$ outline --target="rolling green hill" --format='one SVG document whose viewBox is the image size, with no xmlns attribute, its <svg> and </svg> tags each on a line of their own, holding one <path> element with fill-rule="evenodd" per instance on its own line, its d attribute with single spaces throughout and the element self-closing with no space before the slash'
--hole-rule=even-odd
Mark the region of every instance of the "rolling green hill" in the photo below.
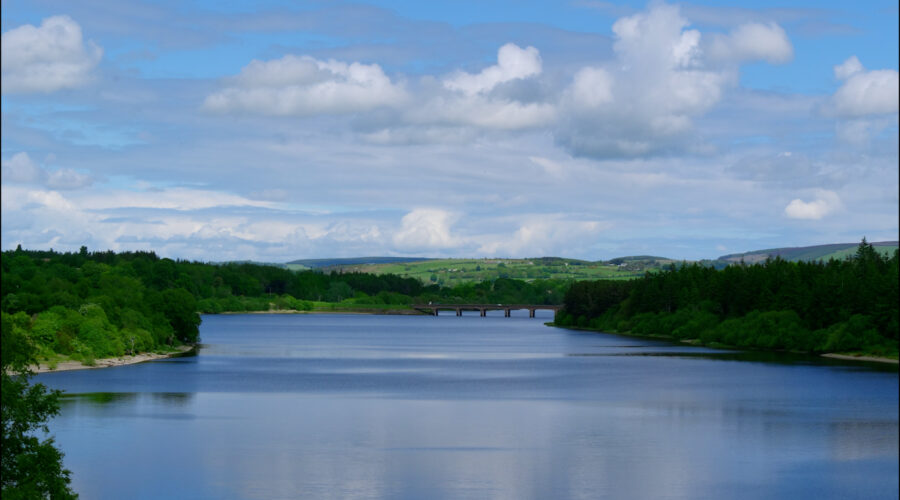
<svg viewBox="0 0 900 500">
<path fill-rule="evenodd" d="M 602 279 L 632 279 L 681 261 L 659 256 L 641 255 L 620 257 L 603 261 L 590 261 L 557 257 L 544 257 L 520 259 L 501 259 L 491 258 L 469 259 L 438 259 L 402 257 L 372 257 L 294 260 L 284 265 L 290 270 L 314 269 L 321 272 L 389 274 L 415 278 L 426 284 L 437 284 L 445 286 L 503 278 L 530 280 L 549 279 L 593 280 Z M 700 264 L 721 268 L 742 261 L 749 264 L 764 261 L 768 258 L 777 256 L 789 261 L 841 260 L 855 253 L 860 243 L 844 243 L 801 247 L 775 248 L 725 255 L 713 260 L 702 260 Z M 898 242 L 893 241 L 871 243 L 877 252 L 889 256 L 898 248 Z"/>
<path fill-rule="evenodd" d="M 659 257 L 641 256 L 594 262 L 554 257 L 546 257 L 523 259 L 435 259 L 385 263 L 343 264 L 319 267 L 322 272 L 359 272 L 377 274 L 394 274 L 405 277 L 414 277 L 427 284 L 433 283 L 450 286 L 463 283 L 508 278 L 528 280 L 543 279 L 572 279 L 577 280 L 600 279 L 629 279 L 641 276 L 648 270 L 654 270 L 675 261 Z"/>
<path fill-rule="evenodd" d="M 284 265 L 289 269 L 294 270 L 319 269 L 330 268 L 339 269 L 351 266 L 386 264 L 390 264 L 400 262 L 415 262 L 429 260 L 433 260 L 427 258 L 405 257 L 358 257 L 354 258 L 338 258 L 316 259 L 300 259 L 288 262 Z"/>
</svg>

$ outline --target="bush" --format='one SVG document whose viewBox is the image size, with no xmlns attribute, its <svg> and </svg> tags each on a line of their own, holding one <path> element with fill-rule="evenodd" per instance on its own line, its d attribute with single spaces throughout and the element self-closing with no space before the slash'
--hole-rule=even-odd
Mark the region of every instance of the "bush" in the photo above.
<svg viewBox="0 0 900 500">
<path fill-rule="evenodd" d="M 700 339 L 703 333 L 714 328 L 719 324 L 719 320 L 718 316 L 712 313 L 703 310 L 694 312 L 682 325 L 675 328 L 672 332 L 673 337 L 680 340 L 685 339 Z"/>
<path fill-rule="evenodd" d="M 848 352 L 861 350 L 869 347 L 880 346 L 882 343 L 882 338 L 872 326 L 872 322 L 870 317 L 858 314 L 851 317 L 848 321 L 836 324 L 827 329 L 827 335 L 823 349 L 826 352 Z"/>
<path fill-rule="evenodd" d="M 778 349 L 811 351 L 815 350 L 814 336 L 803 326 L 799 316 L 793 311 L 770 311 L 764 312 L 752 311 L 744 317 L 728 319 L 714 328 L 701 333 L 700 338 L 704 343 L 717 342 L 732 346 L 765 349 Z"/>
</svg>

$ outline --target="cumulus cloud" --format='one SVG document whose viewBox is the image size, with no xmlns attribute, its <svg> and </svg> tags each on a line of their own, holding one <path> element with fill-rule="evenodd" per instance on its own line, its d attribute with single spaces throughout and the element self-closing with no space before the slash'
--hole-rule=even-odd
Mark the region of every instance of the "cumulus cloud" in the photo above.
<svg viewBox="0 0 900 500">
<path fill-rule="evenodd" d="M 464 137 L 467 142 L 478 129 L 519 130 L 550 125 L 556 118 L 556 106 L 546 94 L 546 90 L 534 82 L 542 71 L 540 54 L 535 47 L 522 48 L 512 43 L 507 43 L 498 50 L 497 63 L 477 73 L 456 72 L 442 79 L 426 76 L 421 79 L 415 93 L 402 109 L 372 117 L 359 123 L 365 129 L 364 138 L 376 143 L 457 142 Z"/>
<path fill-rule="evenodd" d="M 524 49 L 512 43 L 507 43 L 498 49 L 497 64 L 490 66 L 475 74 L 458 72 L 441 80 L 442 89 L 431 88 L 427 85 L 423 86 L 424 102 L 409 108 L 402 119 L 407 122 L 422 125 L 455 126 L 470 126 L 490 129 L 513 130 L 547 125 L 554 120 L 556 111 L 552 104 L 535 100 L 527 101 L 516 97 L 509 91 L 514 83 L 532 79 L 542 73 L 542 61 L 537 49 L 530 46 Z"/>
<path fill-rule="evenodd" d="M 44 19 L 39 27 L 24 25 L 2 33 L 2 93 L 44 93 L 81 86 L 90 79 L 91 73 L 102 57 L 103 50 L 93 42 L 83 40 L 81 28 L 76 22 L 67 16 L 55 16 Z"/>
<path fill-rule="evenodd" d="M 206 109 L 219 112 L 240 111 L 270 115 L 282 115 L 305 116 L 320 114 L 351 113 L 398 105 L 406 99 L 406 92 L 402 85 L 393 83 L 378 64 L 347 63 L 333 60 L 322 61 L 306 56 L 287 55 L 280 59 L 268 61 L 255 60 L 243 68 L 240 74 L 230 80 L 230 86 L 207 97 L 204 103 Z"/>
<path fill-rule="evenodd" d="M 472 95 L 489 91 L 499 84 L 512 80 L 526 78 L 540 74 L 542 70 L 542 62 L 538 50 L 534 47 L 530 46 L 524 49 L 512 43 L 507 43 L 498 50 L 498 63 L 483 70 L 476 74 L 472 74 L 461 72 L 445 79 L 443 83 L 446 88 L 462 92 L 467 95 Z"/>
<path fill-rule="evenodd" d="M 736 75 L 729 69 L 708 69 L 703 56 L 700 31 L 687 29 L 688 23 L 680 14 L 678 7 L 664 4 L 619 20 L 614 24 L 616 60 L 605 66 L 584 68 L 576 73 L 564 99 L 568 118 L 557 133 L 557 141 L 577 155 L 604 157 L 647 155 L 673 147 L 684 147 L 683 135 L 692 129 L 692 117 L 703 114 L 719 101 L 725 87 L 736 82 Z"/>
<path fill-rule="evenodd" d="M 35 163 L 26 152 L 15 153 L 10 159 L 2 161 L 2 181 L 7 183 L 39 184 L 48 188 L 58 190 L 68 190 L 84 188 L 93 184 L 93 178 L 89 176 L 67 168 L 49 171 Z"/>
<path fill-rule="evenodd" d="M 844 82 L 832 97 L 831 103 L 833 111 L 837 116 L 845 118 L 854 118 L 871 115 L 879 115 L 897 113 L 900 108 L 898 104 L 898 94 L 900 94 L 900 78 L 897 70 L 878 70 L 866 71 L 855 55 L 841 64 L 834 67 L 835 76 Z"/>
<path fill-rule="evenodd" d="M 707 48 L 708 55 L 712 61 L 739 63 L 739 62 L 761 60 L 773 64 L 779 64 L 788 62 L 793 59 L 793 47 L 784 30 L 777 23 L 771 22 L 769 23 L 748 23 L 740 25 L 727 35 L 714 34 L 710 38 Z"/>
<path fill-rule="evenodd" d="M 571 91 L 575 101 L 589 107 L 594 108 L 613 102 L 613 78 L 609 71 L 602 68 L 593 68 L 589 67 L 579 70 L 574 77 Z"/>
<path fill-rule="evenodd" d="M 816 190 L 814 199 L 808 202 L 798 198 L 791 200 L 784 210 L 784 214 L 789 218 L 813 220 L 818 220 L 842 207 L 841 200 L 835 192 L 826 190 Z"/>
<path fill-rule="evenodd" d="M 841 64 L 833 67 L 835 77 L 840 80 L 845 80 L 855 74 L 862 72 L 864 68 L 858 58 L 854 55 L 849 58 Z"/>
<path fill-rule="evenodd" d="M 431 208 L 419 208 L 408 213 L 401 219 L 401 227 L 393 236 L 393 243 L 400 251 L 433 250 L 449 249 L 456 246 L 460 243 L 459 239 L 453 236 L 450 231 L 450 227 L 457 219 L 456 215 L 448 211 Z"/>
</svg>

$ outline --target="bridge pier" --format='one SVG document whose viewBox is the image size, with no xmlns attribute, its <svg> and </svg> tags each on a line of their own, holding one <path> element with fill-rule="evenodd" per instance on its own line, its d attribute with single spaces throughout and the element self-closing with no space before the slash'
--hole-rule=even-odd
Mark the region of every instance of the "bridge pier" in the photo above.
<svg viewBox="0 0 900 500">
<path fill-rule="evenodd" d="M 535 309 L 533 308 L 529 308 L 529 318 L 535 318 Z"/>
<path fill-rule="evenodd" d="M 482 317 L 486 317 L 486 309 L 482 308 L 480 310 L 480 316 Z"/>
<path fill-rule="evenodd" d="M 505 308 L 504 311 L 505 317 L 511 317 L 511 309 L 507 308 Z"/>
<path fill-rule="evenodd" d="M 460 308 L 456 308 L 456 316 L 462 316 L 462 309 Z"/>
</svg>

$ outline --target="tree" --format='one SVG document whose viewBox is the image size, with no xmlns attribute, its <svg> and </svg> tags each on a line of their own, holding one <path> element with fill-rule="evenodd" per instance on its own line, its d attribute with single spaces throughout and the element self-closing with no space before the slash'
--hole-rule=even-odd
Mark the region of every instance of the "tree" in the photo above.
<svg viewBox="0 0 900 500">
<path fill-rule="evenodd" d="M 28 380 L 31 374 L 29 367 L 34 361 L 34 349 L 25 333 L 15 325 L 11 315 L 2 313 L 2 351 L 0 355 L 2 359 L 2 433 L 2 453 L 0 479 L 3 500 L 44 498 L 61 499 L 70 499 L 78 497 L 70 488 L 70 472 L 62 467 L 62 454 L 54 445 L 52 437 L 42 441 L 33 434 L 38 431 L 48 432 L 46 421 L 59 413 L 59 391 L 49 391 L 41 384 L 29 385 Z"/>
<path fill-rule="evenodd" d="M 174 331 L 175 335 L 181 342 L 193 343 L 199 339 L 199 327 L 201 320 L 197 312 L 198 308 L 196 299 L 187 291 L 182 288 L 164 290 L 159 296 L 158 310 L 163 313 Z"/>
</svg>

